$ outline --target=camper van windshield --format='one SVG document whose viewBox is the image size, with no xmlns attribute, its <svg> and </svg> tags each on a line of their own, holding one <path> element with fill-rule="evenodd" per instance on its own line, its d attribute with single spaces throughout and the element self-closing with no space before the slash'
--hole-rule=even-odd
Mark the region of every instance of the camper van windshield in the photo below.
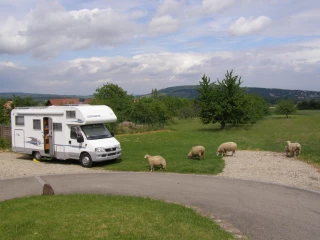
<svg viewBox="0 0 320 240">
<path fill-rule="evenodd" d="M 89 125 L 85 125 L 81 126 L 82 131 L 84 132 L 88 140 L 101 139 L 105 138 L 109 138 L 113 136 L 111 134 L 108 130 L 103 124 L 91 124 Z"/>
</svg>

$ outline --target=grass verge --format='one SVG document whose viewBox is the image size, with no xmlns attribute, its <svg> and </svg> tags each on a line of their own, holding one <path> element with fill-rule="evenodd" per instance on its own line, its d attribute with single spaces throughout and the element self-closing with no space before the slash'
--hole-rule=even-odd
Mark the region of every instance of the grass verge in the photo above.
<svg viewBox="0 0 320 240">
<path fill-rule="evenodd" d="M 198 214 L 193 210 L 180 205 L 145 198 L 102 195 L 78 195 L 33 196 L 5 201 L 0 204 L 0 233 L 1 239 L 84 239 L 162 239 L 160 240 L 169 239 L 220 239 L 234 239 L 232 235 L 220 229 L 220 227 L 209 219 Z"/>
</svg>

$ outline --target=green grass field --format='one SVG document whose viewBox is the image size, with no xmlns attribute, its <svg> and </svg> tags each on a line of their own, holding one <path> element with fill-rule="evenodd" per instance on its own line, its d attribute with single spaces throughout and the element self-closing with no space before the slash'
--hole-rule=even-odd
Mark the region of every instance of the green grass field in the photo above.
<svg viewBox="0 0 320 240">
<path fill-rule="evenodd" d="M 192 240 L 205 239 L 215 239 L 219 240 L 234 239 L 232 235 L 220 229 L 220 227 L 208 218 L 201 216 L 191 209 L 179 205 L 145 198 L 118 196 L 94 195 L 58 195 L 54 196 L 35 196 L 5 201 L 0 204 L 0 238 L 4 240 L 13 239 L 27 240 L 48 239 L 113 239 L 150 240 L 157 239 L 188 239 Z"/>
<path fill-rule="evenodd" d="M 5 201 L 0 204 L 0 233 L 1 239 L 234 239 L 231 235 L 223 231 L 209 219 L 196 214 L 193 210 L 181 206 L 143 198 L 96 195 L 60 195 L 56 196 L 42 196 L 30 197 Z M 320 167 L 319 149 L 320 145 L 320 111 L 299 111 L 294 115 L 289 117 L 272 115 L 255 124 L 227 128 L 221 131 L 218 124 L 201 125 L 199 119 L 187 120 L 180 120 L 175 124 L 167 127 L 167 131 L 148 133 L 116 136 L 122 145 L 123 155 L 121 160 L 111 163 L 105 163 L 97 164 L 96 167 L 103 167 L 108 170 L 133 171 L 148 171 L 148 161 L 143 158 L 145 154 L 156 155 L 161 155 L 166 158 L 168 171 L 157 169 L 156 172 L 170 172 L 208 174 L 217 174 L 223 170 L 224 164 L 222 158 L 216 156 L 217 147 L 223 142 L 234 141 L 238 143 L 238 149 L 245 150 L 262 150 L 280 152 L 284 152 L 285 140 L 298 141 L 302 146 L 302 153 L 299 159 Z M 193 145 L 202 145 L 206 147 L 206 155 L 204 160 L 188 159 L 187 154 Z"/>
<path fill-rule="evenodd" d="M 320 144 L 320 111 L 299 111 L 294 115 L 290 115 L 289 119 L 284 116 L 278 115 L 269 116 L 255 124 L 251 124 L 233 127 L 228 127 L 221 131 L 219 124 L 215 124 L 203 125 L 199 119 L 187 120 L 178 120 L 175 124 L 168 126 L 168 131 L 142 134 L 122 135 L 115 136 L 121 143 L 123 152 L 122 159 L 114 163 L 104 163 L 104 168 L 108 170 L 133 171 L 149 171 L 147 160 L 143 158 L 145 154 L 154 155 L 161 155 L 167 160 L 167 172 L 193 173 L 202 174 L 216 174 L 222 171 L 224 164 L 222 158 L 216 156 L 216 150 L 221 143 L 228 141 L 232 141 L 236 142 L 239 150 L 260 150 L 280 152 L 284 152 L 285 140 L 298 141 L 302 146 L 302 151 L 300 159 L 320 167 L 320 158 L 319 154 Z M 206 155 L 204 160 L 191 160 L 187 158 L 187 155 L 193 145 L 203 145 L 206 149 Z M 158 172 L 166 170 L 157 169 Z"/>
</svg>

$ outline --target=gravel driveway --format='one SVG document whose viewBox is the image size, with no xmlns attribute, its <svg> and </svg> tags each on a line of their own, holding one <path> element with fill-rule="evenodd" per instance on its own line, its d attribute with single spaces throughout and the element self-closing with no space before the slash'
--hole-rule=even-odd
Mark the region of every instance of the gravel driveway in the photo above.
<svg viewBox="0 0 320 240">
<path fill-rule="evenodd" d="M 230 156 L 224 157 L 226 165 L 223 172 L 217 175 L 219 176 L 258 181 L 275 183 L 320 192 L 320 170 L 306 163 L 293 158 L 286 157 L 284 152 L 280 153 L 263 151 L 254 151 L 238 150 L 234 157 Z"/>
<path fill-rule="evenodd" d="M 28 155 L 11 152 L 0 152 L 0 179 L 5 179 L 14 178 L 35 176 L 48 175 L 62 174 L 83 173 L 101 172 L 101 171 L 105 172 L 105 170 L 98 170 L 94 168 L 86 168 L 82 167 L 78 161 L 57 161 L 50 161 L 34 162 L 30 156 Z"/>
<path fill-rule="evenodd" d="M 313 167 L 301 161 L 291 158 L 287 158 L 284 153 L 280 153 L 260 151 L 243 151 L 238 150 L 234 157 L 230 156 L 224 157 L 226 165 L 223 173 L 218 174 L 218 176 L 275 183 L 295 187 L 316 191 L 320 192 L 320 170 Z M 33 162 L 31 156 L 10 152 L 0 152 L 0 179 L 16 178 L 23 177 L 59 174 L 86 173 L 99 172 L 106 172 L 100 168 L 84 168 L 76 161 L 59 161 L 37 162 Z"/>
</svg>

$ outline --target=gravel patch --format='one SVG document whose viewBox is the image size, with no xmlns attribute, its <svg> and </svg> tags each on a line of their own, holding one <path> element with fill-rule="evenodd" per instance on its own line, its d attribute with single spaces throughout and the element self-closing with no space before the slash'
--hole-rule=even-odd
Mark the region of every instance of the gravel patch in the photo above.
<svg viewBox="0 0 320 240">
<path fill-rule="evenodd" d="M 225 165 L 224 171 L 217 176 L 257 181 L 268 182 L 320 192 L 320 170 L 306 163 L 293 158 L 287 158 L 284 153 L 269 152 L 263 151 L 254 151 L 238 150 L 234 156 L 228 156 L 224 157 Z M 0 152 L 0 179 L 6 179 L 24 177 L 63 174 L 82 173 L 107 172 L 100 167 L 103 163 L 92 168 L 83 168 L 78 161 L 62 161 L 62 160 L 34 162 L 30 156 L 23 154 L 8 152 Z"/>
<path fill-rule="evenodd" d="M 82 167 L 78 161 L 71 161 L 53 160 L 47 161 L 43 160 L 40 162 L 34 162 L 32 157 L 28 155 L 18 153 L 10 152 L 0 152 L 0 179 L 5 179 L 25 177 L 36 176 L 61 174 L 80 173 L 105 172 L 107 171 L 96 168 L 86 168 Z"/>
<path fill-rule="evenodd" d="M 285 153 L 281 153 L 261 151 L 254 151 L 238 150 L 234 156 L 227 156 L 223 158 L 225 161 L 225 167 L 223 172 L 217 175 L 220 176 L 229 177 L 233 178 L 266 182 L 269 182 L 294 187 L 320 192 L 320 170 L 306 163 L 293 158 L 289 158 L 285 156 Z"/>
</svg>

